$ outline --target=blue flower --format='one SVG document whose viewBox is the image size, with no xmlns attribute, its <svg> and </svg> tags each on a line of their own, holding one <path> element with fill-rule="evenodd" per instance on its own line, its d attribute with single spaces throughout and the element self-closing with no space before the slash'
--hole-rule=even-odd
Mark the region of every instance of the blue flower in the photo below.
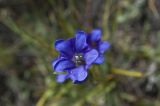
<svg viewBox="0 0 160 106">
<path fill-rule="evenodd" d="M 88 44 L 87 43 L 87 35 L 86 33 L 82 31 L 78 31 L 75 35 L 75 37 L 70 39 L 64 40 L 56 40 L 55 42 L 55 46 L 56 50 L 60 53 L 59 57 L 55 59 L 52 63 L 53 69 L 54 67 L 55 72 L 65 72 L 65 74 L 58 74 L 56 78 L 57 82 L 63 83 L 66 79 L 70 78 L 73 82 L 79 82 L 84 81 L 87 77 L 88 73 L 87 70 L 90 66 L 97 58 L 99 54 L 97 50 L 89 48 Z"/>
<path fill-rule="evenodd" d="M 110 43 L 106 41 L 103 41 L 101 40 L 102 32 L 100 29 L 96 29 L 92 30 L 88 35 L 87 38 L 87 42 L 91 49 L 92 48 L 97 50 L 99 54 L 98 57 L 94 62 L 94 63 L 99 64 L 103 63 L 105 58 L 104 59 L 103 53 L 110 47 Z"/>
</svg>

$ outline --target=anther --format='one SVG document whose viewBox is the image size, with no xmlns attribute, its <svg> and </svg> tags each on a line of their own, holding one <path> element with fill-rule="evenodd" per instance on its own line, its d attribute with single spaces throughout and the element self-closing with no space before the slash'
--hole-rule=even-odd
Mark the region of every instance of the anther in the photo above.
<svg viewBox="0 0 160 106">
<path fill-rule="evenodd" d="M 78 66 L 84 64 L 86 62 L 84 62 L 82 54 L 76 54 L 73 58 L 74 63 L 75 61 L 76 66 Z"/>
</svg>

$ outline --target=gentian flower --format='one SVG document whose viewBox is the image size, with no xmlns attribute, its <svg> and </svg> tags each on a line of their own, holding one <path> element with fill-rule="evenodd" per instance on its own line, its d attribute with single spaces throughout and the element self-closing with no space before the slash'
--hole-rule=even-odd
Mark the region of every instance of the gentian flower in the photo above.
<svg viewBox="0 0 160 106">
<path fill-rule="evenodd" d="M 101 40 L 102 32 L 100 29 L 96 29 L 92 30 L 88 35 L 87 38 L 87 42 L 91 49 L 92 48 L 93 48 L 97 50 L 99 54 L 98 57 L 94 62 L 94 63 L 99 64 L 100 64 L 104 62 L 104 58 L 103 53 L 109 48 L 110 44 L 109 42 L 105 41 L 103 41 Z"/>
<path fill-rule="evenodd" d="M 76 81 L 80 82 L 84 81 L 87 77 L 88 73 L 87 70 L 90 66 L 97 58 L 99 55 L 98 51 L 95 49 L 89 48 L 88 44 L 87 43 L 87 35 L 86 33 L 82 31 L 78 31 L 75 35 L 75 37 L 70 39 L 64 40 L 56 40 L 55 42 L 55 46 L 56 50 L 60 53 L 59 57 L 55 59 L 52 63 L 53 69 L 54 67 L 55 72 L 65 72 L 65 74 L 58 74 L 56 77 L 57 82 L 63 83 L 66 79 L 70 78 L 75 84 Z"/>
</svg>

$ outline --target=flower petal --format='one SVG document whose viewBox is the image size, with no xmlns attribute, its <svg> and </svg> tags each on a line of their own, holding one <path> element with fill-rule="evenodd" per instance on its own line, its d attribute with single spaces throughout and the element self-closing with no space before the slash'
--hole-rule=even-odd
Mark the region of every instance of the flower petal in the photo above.
<svg viewBox="0 0 160 106">
<path fill-rule="evenodd" d="M 53 69 L 55 69 L 55 67 L 59 61 L 64 60 L 63 56 L 61 59 L 61 57 L 57 57 L 59 58 L 54 59 L 51 64 L 52 64 Z"/>
<path fill-rule="evenodd" d="M 54 70 L 55 65 L 59 62 L 59 59 L 57 58 L 52 61 L 52 66 Z"/>
<path fill-rule="evenodd" d="M 98 53 L 97 50 L 93 49 L 88 52 L 84 54 L 84 58 L 87 65 L 89 65 L 93 63 L 96 59 L 98 57 Z"/>
<path fill-rule="evenodd" d="M 69 40 L 73 53 L 74 51 L 75 53 L 75 44 L 76 38 L 74 37 L 67 40 Z"/>
<path fill-rule="evenodd" d="M 94 63 L 98 64 L 102 64 L 104 61 L 104 57 L 105 56 L 102 55 L 98 56 L 98 57 L 95 61 Z"/>
<path fill-rule="evenodd" d="M 77 80 L 76 76 L 75 76 L 72 74 L 70 74 L 70 79 L 71 79 L 73 83 Z"/>
<path fill-rule="evenodd" d="M 76 34 L 76 40 L 75 44 L 76 48 L 76 51 L 79 52 L 87 46 L 86 39 L 86 33 L 82 31 L 78 31 Z"/>
<path fill-rule="evenodd" d="M 93 30 L 92 31 L 90 36 L 90 40 L 93 42 L 95 42 L 101 39 L 102 31 L 99 29 L 95 29 Z"/>
<path fill-rule="evenodd" d="M 56 77 L 56 81 L 60 83 L 62 83 L 68 78 L 68 74 L 58 74 Z"/>
<path fill-rule="evenodd" d="M 56 48 L 56 44 L 57 45 L 62 42 L 66 40 L 60 39 L 58 40 L 56 40 L 54 44 Z"/>
<path fill-rule="evenodd" d="M 98 49 L 100 53 L 104 53 L 110 46 L 110 43 L 106 41 L 102 41 L 104 42 L 99 42 L 99 48 Z"/>
<path fill-rule="evenodd" d="M 61 72 L 68 69 L 75 67 L 75 64 L 73 62 L 66 59 L 63 59 L 61 60 L 57 63 L 56 64 L 54 68 L 55 71 L 57 72 Z"/>
<path fill-rule="evenodd" d="M 56 50 L 68 56 L 74 55 L 73 54 L 73 52 L 72 47 L 70 41 L 71 40 L 56 40 L 55 42 L 55 46 Z"/>
<path fill-rule="evenodd" d="M 77 81 L 81 81 L 85 80 L 88 74 L 87 70 L 84 70 L 86 69 L 82 66 L 80 66 L 78 67 L 73 69 L 72 68 L 70 77 L 73 81 L 73 82 Z"/>
</svg>

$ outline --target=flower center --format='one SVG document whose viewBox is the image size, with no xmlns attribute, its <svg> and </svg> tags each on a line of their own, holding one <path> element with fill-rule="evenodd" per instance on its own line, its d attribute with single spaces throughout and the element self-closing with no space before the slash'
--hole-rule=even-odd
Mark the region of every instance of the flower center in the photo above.
<svg viewBox="0 0 160 106">
<path fill-rule="evenodd" d="M 77 67 L 78 66 L 84 64 L 85 64 L 85 62 L 83 58 L 83 55 L 81 54 L 76 54 L 73 56 L 73 60 Z"/>
<path fill-rule="evenodd" d="M 94 47 L 96 47 L 97 43 L 96 45 L 96 42 L 91 42 L 91 45 Z"/>
</svg>

